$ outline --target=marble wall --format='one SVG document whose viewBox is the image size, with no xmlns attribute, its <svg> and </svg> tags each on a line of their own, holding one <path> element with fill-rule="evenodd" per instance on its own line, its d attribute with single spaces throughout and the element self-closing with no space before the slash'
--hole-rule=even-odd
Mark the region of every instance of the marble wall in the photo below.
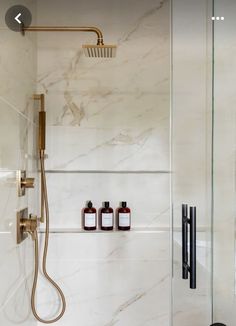
<svg viewBox="0 0 236 326">
<path fill-rule="evenodd" d="M 81 233 L 71 233 L 67 232 L 63 234 L 57 233 L 51 234 L 50 241 L 50 251 L 48 265 L 50 273 L 54 276 L 64 290 L 67 300 L 67 310 L 63 318 L 57 325 L 75 325 L 79 323 L 86 326 L 137 325 L 169 325 L 170 319 L 170 282 L 169 237 L 168 232 L 135 231 L 124 233 L 97 233 L 93 234 Z M 38 309 L 41 314 L 49 317 L 57 311 L 58 300 L 54 291 L 49 289 L 48 284 L 42 281 L 38 296 Z"/>
<path fill-rule="evenodd" d="M 190 5 L 188 0 L 175 0 L 174 12 L 173 57 L 172 141 L 173 193 L 173 212 L 174 242 L 171 248 L 170 169 L 170 133 L 171 129 L 170 98 L 170 1 L 153 0 L 105 1 L 41 0 L 37 2 L 28 0 L 24 2 L 33 12 L 38 11 L 36 24 L 41 25 L 96 25 L 104 31 L 105 42 L 118 44 L 117 57 L 113 60 L 85 58 L 80 45 L 94 42 L 95 35 L 79 33 L 37 33 L 37 52 L 36 47 L 36 34 L 29 33 L 24 37 L 7 29 L 1 20 L 0 87 L 1 131 L 3 136 L 0 140 L 0 190 L 2 195 L 0 228 L 1 254 L 0 276 L 9 280 L 1 284 L 0 322 L 5 325 L 21 324 L 31 326 L 36 323 L 32 317 L 29 304 L 33 260 L 32 243 L 30 239 L 18 247 L 15 243 L 15 214 L 18 209 L 28 206 L 31 212 L 37 213 L 38 191 L 29 191 L 25 197 L 19 199 L 16 194 L 16 171 L 26 168 L 30 174 L 37 177 L 36 154 L 36 112 L 33 108 L 32 95 L 35 91 L 35 78 L 37 65 L 37 93 L 45 92 L 47 116 L 47 173 L 51 220 L 51 230 L 48 266 L 49 274 L 60 284 L 67 298 L 67 312 L 58 325 L 110 326 L 115 325 L 150 326 L 189 325 L 189 320 L 196 326 L 210 324 L 211 318 L 211 265 L 210 211 L 211 195 L 210 187 L 211 147 L 211 56 L 210 23 L 206 25 L 206 17 L 211 14 L 210 2 L 202 0 Z M 81 209 L 89 198 L 98 209 L 104 200 L 109 200 L 115 209 L 121 200 L 127 200 L 132 210 L 132 232 L 105 232 L 85 233 L 81 231 Z M 198 289 L 194 292 L 189 290 L 187 282 L 181 280 L 181 237 L 180 233 L 182 201 L 198 206 L 197 263 Z M 38 296 L 39 314 L 48 319 L 56 314 L 59 303 L 55 291 L 40 277 Z M 223 284 L 219 274 L 217 292 L 219 294 Z M 5 11 L 9 4 L 3 1 L 1 9 Z M 218 309 L 215 317 L 222 317 L 222 310 Z M 171 264 L 171 250 L 173 249 L 173 271 Z M 227 298 L 233 291 L 225 293 Z"/>
<path fill-rule="evenodd" d="M 65 317 L 57 324 L 109 326 L 116 325 L 169 325 L 170 321 L 170 162 L 169 154 L 170 124 L 170 1 L 151 0 L 107 1 L 37 1 L 38 25 L 93 25 L 103 29 L 105 42 L 117 44 L 117 57 L 111 60 L 87 58 L 82 53 L 81 44 L 95 42 L 95 35 L 80 33 L 38 33 L 38 91 L 46 94 L 47 123 L 47 172 L 52 230 L 50 248 L 49 270 L 65 291 L 68 307 Z M 104 200 L 109 200 L 115 209 L 121 200 L 127 200 L 132 210 L 133 231 L 126 233 L 81 233 L 79 229 L 81 224 L 81 210 L 90 198 L 98 209 Z M 51 316 L 55 310 L 59 301 L 42 280 L 38 299 L 40 312 L 45 316 Z"/>
<path fill-rule="evenodd" d="M 15 217 L 18 210 L 27 206 L 31 212 L 38 213 L 38 188 L 28 191 L 25 197 L 18 199 L 16 189 L 16 174 L 19 169 L 26 169 L 31 176 L 35 176 L 37 185 L 36 143 L 37 119 L 32 97 L 35 92 L 36 66 L 37 70 L 37 92 L 45 92 L 47 115 L 47 172 L 51 219 L 51 231 L 48 266 L 49 272 L 64 290 L 67 300 L 67 312 L 58 325 L 110 326 L 114 325 L 159 326 L 206 325 L 211 324 L 212 246 L 214 250 L 213 297 L 213 318 L 215 322 L 223 322 L 230 326 L 234 326 L 235 286 L 235 204 L 235 148 L 234 77 L 232 73 L 234 65 L 234 13 L 236 9 L 232 0 L 226 6 L 215 0 L 215 9 L 218 16 L 225 15 L 225 21 L 215 25 L 215 89 L 214 136 L 212 140 L 212 59 L 211 18 L 212 2 L 204 0 L 195 1 L 177 0 L 173 2 L 173 53 L 172 126 L 170 110 L 170 2 L 166 0 L 90 1 L 26 0 L 22 2 L 32 11 L 35 25 L 94 25 L 103 29 L 105 42 L 118 44 L 117 57 L 112 60 L 85 58 L 80 45 L 95 42 L 95 35 L 80 33 L 29 33 L 24 37 L 7 29 L 2 15 L 0 22 L 0 128 L 0 191 L 1 195 L 0 244 L 0 276 L 2 280 L 0 288 L 0 323 L 9 326 L 16 324 L 31 326 L 36 324 L 30 309 L 30 293 L 32 281 L 33 254 L 31 238 L 17 247 L 15 240 Z M 122 199 L 132 208 L 132 232 L 105 232 L 85 233 L 81 231 L 81 209 L 89 198 L 98 209 L 104 200 L 109 200 L 115 209 Z M 197 206 L 198 216 L 197 249 L 197 291 L 189 290 L 189 282 L 181 280 L 181 205 L 184 202 Z M 56 314 L 59 303 L 55 291 L 40 277 L 38 296 L 38 312 L 47 319 Z M 173 189 L 173 248 L 170 237 L 170 189 L 170 141 L 172 145 Z M 212 157 L 214 161 L 214 236 L 211 244 L 211 177 Z M 5 12 L 15 1 L 1 1 L 1 12 Z M 173 249 L 173 271 L 171 264 L 171 250 Z M 211 157 L 212 141 L 214 142 L 214 153 Z"/>
<path fill-rule="evenodd" d="M 117 57 L 111 60 L 101 60 L 87 58 L 82 54 L 81 44 L 95 42 L 95 36 L 82 33 L 38 34 L 38 88 L 40 92 L 45 92 L 48 117 L 47 124 L 47 158 L 46 169 L 55 174 L 49 176 L 50 187 L 54 189 L 51 207 L 53 217 L 58 211 L 58 198 L 64 198 L 63 205 L 60 205 L 60 215 L 71 215 L 63 222 L 65 227 L 80 226 L 80 210 L 88 199 L 93 200 L 98 208 L 105 199 L 113 201 L 115 206 L 123 199 L 132 200 L 128 202 L 135 212 L 133 222 L 135 226 L 148 226 L 169 225 L 169 188 L 169 166 L 170 100 L 169 77 L 170 73 L 169 28 L 169 6 L 167 1 L 150 1 L 145 3 L 141 1 L 129 1 L 120 6 L 114 1 L 100 1 L 99 9 L 88 2 L 87 4 L 71 1 L 70 5 L 61 2 L 54 15 L 57 22 L 63 25 L 83 25 L 90 24 L 98 26 L 104 31 L 105 42 L 118 44 Z M 42 1 L 38 6 L 39 24 L 50 24 L 53 1 L 46 5 Z M 116 176 L 92 175 L 88 173 L 86 177 L 79 172 L 129 171 L 137 172 L 137 176 L 124 175 Z M 144 189 L 150 193 L 150 201 L 144 200 Z M 107 189 L 107 194 L 96 190 L 96 186 Z M 54 226 L 59 226 L 60 218 L 53 219 Z M 137 196 L 132 196 L 132 189 L 139 189 Z M 70 205 L 70 196 L 78 198 Z M 136 7 L 136 11 L 130 12 L 132 7 Z M 152 195 L 157 201 L 151 200 Z M 158 172 L 168 172 L 163 175 Z M 76 205 L 76 211 L 72 208 Z"/>
<path fill-rule="evenodd" d="M 0 24 L 0 133 L 0 192 L 1 196 L 0 207 L 0 259 L 0 324 L 7 326 L 17 325 L 31 326 L 36 324 L 31 315 L 30 302 L 30 292 L 33 263 L 33 244 L 30 238 L 20 245 L 16 245 L 16 212 L 21 208 L 29 207 L 30 212 L 37 213 L 37 189 L 28 191 L 26 196 L 19 198 L 17 194 L 16 175 L 18 170 L 25 169 L 30 176 L 36 176 L 35 152 L 36 130 L 32 96 L 35 91 L 36 63 L 36 38 L 28 35 L 23 37 L 18 33 L 9 30 L 5 24 L 5 13 L 9 7 L 19 3 L 15 1 L 8 1 L 2 0 L 0 6 L 1 11 Z M 26 0 L 20 2 L 31 9 L 34 18 L 36 9 L 34 1 Z"/>
</svg>

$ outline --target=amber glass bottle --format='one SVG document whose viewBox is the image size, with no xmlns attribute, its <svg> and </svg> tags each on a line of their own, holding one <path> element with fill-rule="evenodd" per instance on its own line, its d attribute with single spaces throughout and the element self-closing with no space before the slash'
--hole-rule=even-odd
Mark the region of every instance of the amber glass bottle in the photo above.
<svg viewBox="0 0 236 326">
<path fill-rule="evenodd" d="M 121 230 L 125 231 L 130 230 L 131 226 L 131 212 L 130 208 L 127 207 L 127 203 L 126 202 L 122 202 L 121 205 L 118 210 L 118 229 Z"/>
<path fill-rule="evenodd" d="M 109 202 L 104 202 L 104 206 L 100 211 L 100 224 L 101 230 L 109 231 L 113 230 L 114 222 L 114 216 L 113 209 L 110 207 Z"/>
<path fill-rule="evenodd" d="M 93 206 L 92 202 L 90 201 L 89 201 L 86 208 L 84 208 L 83 215 L 83 226 L 84 230 L 90 231 L 95 230 L 96 230 L 97 226 L 97 215 L 96 210 Z"/>
</svg>

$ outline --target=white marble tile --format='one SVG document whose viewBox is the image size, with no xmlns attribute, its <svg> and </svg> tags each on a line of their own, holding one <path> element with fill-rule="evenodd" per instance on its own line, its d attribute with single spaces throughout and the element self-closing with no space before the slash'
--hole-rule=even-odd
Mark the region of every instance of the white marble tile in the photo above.
<svg viewBox="0 0 236 326">
<path fill-rule="evenodd" d="M 1 198 L 0 205 L 0 217 L 1 215 L 0 224 L 0 230 L 4 232 L 10 232 L 12 229 L 14 225 L 15 221 L 15 212 L 16 206 L 19 201 L 17 197 L 16 184 L 16 171 L 1 171 L 0 174 L 0 194 Z M 22 205 L 25 205 L 25 201 L 23 201 Z"/>
<path fill-rule="evenodd" d="M 0 272 L 2 280 L 6 280 L 3 282 L 1 282 L 0 310 L 3 311 L 8 303 L 17 291 L 20 292 L 19 288 L 21 288 L 21 294 L 23 298 L 25 296 L 24 289 L 25 279 L 30 276 L 33 268 L 33 257 L 32 242 L 30 238 L 25 241 L 22 245 L 17 245 L 16 242 L 15 231 L 14 233 L 6 232 L 0 232 L 1 246 L 1 257 Z"/>
<path fill-rule="evenodd" d="M 27 152 L 27 143 L 28 125 L 28 121 L 23 117 L 13 110 L 4 102 L 0 100 L 1 127 L 0 148 L 1 149 L 0 164 L 1 168 L 7 170 L 11 170 L 19 168 L 26 169 L 26 160 L 25 156 Z"/>
<path fill-rule="evenodd" d="M 110 61 L 87 59 L 81 54 L 81 44 L 94 41 L 94 35 L 74 34 L 47 34 L 42 33 L 38 35 L 38 92 L 46 92 L 47 124 L 47 151 L 49 157 L 46 163 L 48 169 L 72 170 L 95 169 L 130 170 L 169 170 L 169 164 L 169 18 L 169 1 L 140 0 L 118 3 L 114 1 L 100 1 L 99 6 L 92 1 L 85 2 L 69 0 L 66 4 L 58 1 L 37 1 L 38 24 L 51 24 L 52 20 L 55 24 L 64 25 L 93 24 L 104 30 L 105 41 L 118 44 L 118 54 L 116 59 Z M 89 234 L 60 234 L 51 235 L 48 269 L 65 291 L 67 299 L 67 314 L 57 325 L 71 325 L 98 326 L 125 325 L 140 326 L 169 325 L 170 301 L 169 233 L 134 233 Z M 51 215 L 51 227 L 68 228 L 79 228 L 81 223 L 81 210 L 86 200 L 91 199 L 98 208 L 105 199 L 111 201 L 112 206 L 117 207 L 119 200 L 127 200 L 132 210 L 133 225 L 151 227 L 169 224 L 169 175 L 121 175 L 71 174 L 48 174 L 49 196 Z M 45 282 L 41 283 L 38 294 L 39 312 L 46 317 L 50 317 L 57 309 L 58 299 Z"/>
<path fill-rule="evenodd" d="M 0 48 L 1 46 L 0 61 L 1 59 L 0 70 L 1 75 L 0 84 L 0 97 L 7 101 L 18 111 L 22 113 L 30 119 L 33 119 L 32 102 L 32 96 L 35 92 L 36 72 L 36 42 L 35 35 L 28 34 L 23 37 L 20 33 L 14 32 L 7 27 L 5 23 L 5 12 L 12 6 L 19 3 L 16 1 L 10 1 L 3 0 L 1 3 L 1 11 L 3 14 L 0 21 L 1 29 Z M 21 5 L 25 5 L 32 13 L 33 22 L 35 20 L 35 8 L 36 2 L 32 0 L 26 0 L 21 2 Z"/>
<path fill-rule="evenodd" d="M 39 90 L 46 92 L 46 105 L 48 113 L 48 136 L 47 149 L 49 156 L 47 167 L 51 169 L 115 169 L 119 170 L 132 169 L 169 169 L 169 124 L 170 108 L 169 77 L 170 73 L 169 64 L 169 8 L 168 1 L 148 1 L 144 3 L 136 0 L 136 10 L 132 14 L 132 18 L 127 19 L 127 9 L 132 3 L 123 3 L 118 6 L 114 0 L 108 4 L 104 2 L 100 4 L 104 9 L 103 17 L 109 10 L 110 24 L 109 29 L 107 19 L 100 19 L 98 26 L 103 29 L 106 39 L 118 44 L 118 56 L 112 60 L 97 60 L 85 58 L 81 50 L 81 44 L 90 36 L 80 33 L 80 43 L 75 49 L 74 34 L 69 33 L 60 35 L 60 40 L 63 39 L 64 49 L 58 44 L 59 36 L 39 36 L 38 47 L 38 72 Z M 70 17 L 69 23 L 78 22 L 79 16 L 83 21 L 86 14 L 88 20 L 94 19 L 94 24 L 98 20 L 97 11 L 90 10 L 89 1 L 87 5 L 80 3 L 82 9 Z M 68 25 L 67 16 L 59 16 L 63 6 L 59 6 L 57 14 L 63 24 Z M 42 22 L 47 20 L 46 4 L 42 4 L 38 7 L 39 12 L 45 12 Z M 73 4 L 73 8 L 79 4 Z"/>
<path fill-rule="evenodd" d="M 169 154 L 168 137 L 169 132 L 168 127 L 168 112 L 161 113 L 156 115 L 156 108 L 151 108 L 149 113 L 146 114 L 145 109 L 140 112 L 135 104 L 131 110 L 128 105 L 122 108 L 130 113 L 128 119 L 119 108 L 115 111 L 110 109 L 106 116 L 97 117 L 93 122 L 80 127 L 56 126 L 47 128 L 47 152 L 49 156 L 46 167 L 47 169 L 64 170 L 165 170 L 169 170 L 168 161 Z M 118 114 L 119 118 L 115 118 Z"/>
<path fill-rule="evenodd" d="M 20 245 L 16 245 L 16 213 L 19 209 L 24 208 L 29 205 L 29 211 L 34 210 L 35 206 L 31 203 L 35 201 L 29 198 L 28 194 L 20 199 L 17 195 L 16 175 L 17 170 L 24 169 L 36 172 L 34 152 L 35 150 L 35 143 L 31 141 L 33 137 L 35 127 L 34 122 L 34 114 L 32 96 L 35 91 L 36 69 L 36 45 L 35 38 L 29 36 L 23 37 L 19 34 L 9 30 L 5 24 L 5 12 L 9 7 L 19 3 L 16 1 L 8 1 L 2 0 L 0 6 L 1 11 L 0 24 L 0 45 L 1 49 L 0 58 L 0 137 L 0 193 L 1 197 L 0 212 L 0 276 L 1 280 L 0 289 L 0 325 L 11 326 L 17 324 L 27 326 L 31 326 L 36 324 L 31 315 L 29 295 L 30 293 L 31 276 L 33 265 L 33 244 L 30 238 Z M 35 17 L 35 1 L 27 0 L 20 3 L 31 9 L 34 19 Z"/>
<path fill-rule="evenodd" d="M 61 260 L 68 261 L 79 259 L 81 261 L 88 261 L 99 260 L 103 261 L 110 260 L 144 261 L 163 260 L 168 260 L 170 257 L 170 236 L 168 231 L 161 231 L 149 232 L 144 230 L 143 232 L 120 232 L 94 233 L 90 232 L 82 233 L 78 233 L 50 234 L 50 242 L 48 258 L 52 267 L 53 261 L 56 263 Z M 41 236 L 43 242 L 43 233 Z"/>
<path fill-rule="evenodd" d="M 37 171 L 35 143 L 32 139 L 36 139 L 35 134 L 35 125 L 4 104 L 0 100 L 1 128 L 0 153 L 0 191 L 2 200 L 0 206 L 1 221 L 0 219 L 1 230 L 7 228 L 6 224 L 8 219 L 13 220 L 15 219 L 15 212 L 16 208 L 24 208 L 29 204 L 28 200 L 30 200 L 30 209 L 37 213 L 38 195 L 38 188 Z M 17 192 L 17 170 L 27 170 L 27 175 L 36 179 L 35 184 L 35 189 L 30 189 L 26 191 L 27 195 L 19 199 Z M 8 130 L 11 130 L 9 137 L 3 136 L 8 133 Z"/>
<path fill-rule="evenodd" d="M 115 324 L 120 325 L 155 325 L 159 323 L 166 326 L 168 325 L 169 315 L 169 278 L 168 265 L 165 261 L 151 262 L 109 261 L 100 262 L 96 261 L 88 262 L 82 264 L 78 261 L 71 261 L 66 263 L 61 260 L 51 268 L 51 275 L 54 275 L 61 286 L 64 290 L 68 301 L 68 309 L 63 319 L 57 323 L 61 325 L 82 323 L 84 325 L 111 325 Z M 47 288 L 47 283 L 40 286 L 38 302 L 38 310 L 43 316 L 52 317 L 53 312 L 57 311 L 57 299 L 55 293 L 51 290 Z"/>
<path fill-rule="evenodd" d="M 67 299 L 67 311 L 64 317 L 58 324 L 62 325 L 80 323 L 84 325 L 127 325 L 169 325 L 170 302 L 169 298 L 170 292 L 170 263 L 165 252 L 168 245 L 168 232 L 152 234 L 147 233 L 134 235 L 129 232 L 129 234 L 77 234 L 51 235 L 49 252 L 48 269 L 50 275 L 54 276 L 63 289 Z M 54 291 L 41 278 L 38 296 L 38 310 L 43 316 L 52 317 L 53 313 L 57 311 L 58 300 Z"/>
<path fill-rule="evenodd" d="M 3 325 L 10 326 L 18 324 L 24 326 L 29 326 L 36 325 L 36 321 L 33 318 L 32 313 L 31 315 L 30 297 L 32 278 L 30 275 L 28 278 L 21 280 L 17 280 L 16 284 L 12 284 L 12 286 L 15 286 L 15 290 L 14 294 L 10 298 L 6 298 L 6 300 L 1 308 L 0 313 L 0 323 Z M 17 283 L 17 288 L 16 286 Z"/>
</svg>

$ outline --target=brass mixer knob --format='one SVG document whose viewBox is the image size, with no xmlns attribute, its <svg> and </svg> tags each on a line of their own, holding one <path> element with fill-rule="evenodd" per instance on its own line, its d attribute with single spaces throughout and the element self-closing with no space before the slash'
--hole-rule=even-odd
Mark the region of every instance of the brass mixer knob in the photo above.
<svg viewBox="0 0 236 326">
<path fill-rule="evenodd" d="M 34 188 L 34 183 L 35 179 L 33 178 L 23 178 L 25 179 L 21 179 L 21 187 L 26 188 Z"/>
</svg>

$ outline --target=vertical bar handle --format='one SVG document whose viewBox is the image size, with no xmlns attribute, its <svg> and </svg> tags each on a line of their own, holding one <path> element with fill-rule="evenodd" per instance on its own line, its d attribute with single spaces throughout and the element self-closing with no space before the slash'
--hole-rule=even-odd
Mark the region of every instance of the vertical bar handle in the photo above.
<svg viewBox="0 0 236 326">
<path fill-rule="evenodd" d="M 190 222 L 189 220 L 190 228 L 190 288 L 192 289 L 196 289 L 196 207 L 190 207 Z"/>
<path fill-rule="evenodd" d="M 192 289 L 196 289 L 196 207 L 191 205 L 190 210 L 190 218 L 188 218 L 188 205 L 184 204 L 182 206 L 182 278 L 184 279 L 188 279 L 188 274 L 190 274 L 190 288 Z M 188 255 L 188 226 L 190 226 L 190 258 Z M 189 257 L 190 259 L 190 264 L 189 261 Z"/>
<path fill-rule="evenodd" d="M 184 279 L 188 279 L 188 205 L 184 204 L 182 206 L 182 278 Z"/>
</svg>

